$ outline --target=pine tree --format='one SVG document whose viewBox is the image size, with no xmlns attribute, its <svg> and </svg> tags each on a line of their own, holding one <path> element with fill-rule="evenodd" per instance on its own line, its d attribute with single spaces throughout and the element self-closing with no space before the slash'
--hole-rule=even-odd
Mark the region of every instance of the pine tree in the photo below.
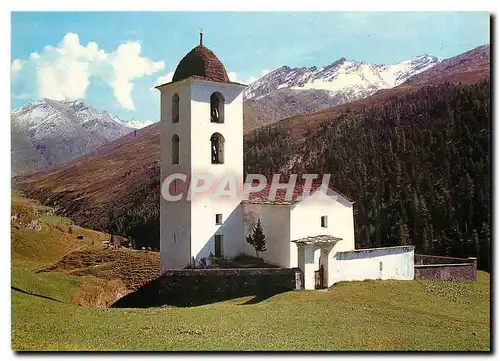
<svg viewBox="0 0 500 361">
<path fill-rule="evenodd" d="M 424 254 L 428 254 L 430 255 L 434 254 L 434 237 L 433 226 L 430 224 L 426 223 L 423 230 L 422 237 L 422 250 Z"/>
<path fill-rule="evenodd" d="M 409 232 L 407 225 L 403 221 L 399 220 L 396 223 L 396 232 L 398 239 L 399 246 L 400 245 L 409 245 L 411 244 L 411 240 Z"/>
<path fill-rule="evenodd" d="M 247 237 L 247 241 L 248 243 L 248 238 L 251 237 L 252 241 L 251 245 L 252 244 L 256 252 L 256 256 L 259 257 L 260 253 L 263 252 L 267 251 L 266 244 L 266 238 L 264 234 L 260 218 L 259 217 L 257 224 L 254 229 L 252 235 Z"/>
<path fill-rule="evenodd" d="M 475 257 L 478 258 L 480 257 L 480 248 L 479 237 L 478 233 L 475 228 L 472 233 L 472 239 L 475 251 Z"/>
<path fill-rule="evenodd" d="M 254 248 L 254 241 L 252 235 L 252 233 L 250 233 L 250 234 L 246 236 L 246 242 L 253 246 Z"/>
</svg>

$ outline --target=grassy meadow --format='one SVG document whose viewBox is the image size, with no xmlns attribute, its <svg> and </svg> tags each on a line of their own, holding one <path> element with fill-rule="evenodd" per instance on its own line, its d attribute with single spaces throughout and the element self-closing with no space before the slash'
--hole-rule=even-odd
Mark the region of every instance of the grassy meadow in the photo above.
<svg viewBox="0 0 500 361">
<path fill-rule="evenodd" d="M 91 241 L 105 239 L 107 235 L 84 229 L 77 231 L 86 234 L 84 244 L 76 240 L 75 233 L 67 233 L 68 224 L 63 225 L 42 217 L 43 227 L 41 231 L 25 230 L 20 227 L 12 229 L 12 291 L 12 349 L 17 350 L 275 350 L 430 350 L 441 351 L 474 350 L 490 350 L 490 275 L 480 271 L 478 283 L 459 283 L 430 280 L 345 282 L 336 285 L 325 291 L 304 291 L 283 293 L 257 303 L 248 302 L 253 297 L 245 297 L 207 305 L 187 308 L 165 307 L 142 309 L 118 309 L 75 305 L 75 296 L 91 287 L 109 288 L 114 280 L 102 278 L 109 273 L 88 274 L 77 276 L 67 270 L 35 273 L 37 269 L 54 263 L 64 255 L 82 247 L 92 247 Z"/>
</svg>

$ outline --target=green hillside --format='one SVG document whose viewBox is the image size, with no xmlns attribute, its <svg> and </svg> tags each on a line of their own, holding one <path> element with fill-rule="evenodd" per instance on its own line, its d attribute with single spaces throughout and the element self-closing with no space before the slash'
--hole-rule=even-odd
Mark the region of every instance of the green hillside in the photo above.
<svg viewBox="0 0 500 361">
<path fill-rule="evenodd" d="M 91 250 L 101 252 L 89 243 L 85 251 L 71 252 L 82 247 L 63 226 L 55 226 L 42 218 L 43 226 L 40 231 L 13 228 L 12 249 L 12 348 L 16 350 L 441 350 L 490 350 L 490 278 L 488 273 L 479 272 L 479 283 L 457 283 L 428 280 L 347 282 L 335 285 L 327 291 L 305 291 L 284 293 L 259 302 L 253 302 L 252 296 L 191 308 L 166 307 L 142 309 L 126 309 L 104 308 L 118 293 L 123 291 L 131 271 L 140 271 L 140 263 L 152 262 L 151 254 L 131 250 L 117 251 L 117 260 L 126 252 L 134 252 L 135 262 L 122 262 L 118 268 L 113 265 L 114 273 L 99 271 L 99 267 L 75 263 L 81 276 L 74 276 L 66 261 L 60 271 L 35 273 L 44 265 L 57 263 L 67 251 L 75 258 L 79 253 L 88 255 Z M 81 229 L 95 239 L 107 236 L 97 232 Z M 93 274 L 87 273 L 88 268 L 97 269 Z"/>
</svg>

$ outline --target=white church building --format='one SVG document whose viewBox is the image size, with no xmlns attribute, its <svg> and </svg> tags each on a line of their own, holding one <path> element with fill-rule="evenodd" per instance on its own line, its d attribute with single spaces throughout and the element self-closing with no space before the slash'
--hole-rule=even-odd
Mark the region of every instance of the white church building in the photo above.
<svg viewBox="0 0 500 361">
<path fill-rule="evenodd" d="M 339 281 L 373 279 L 414 279 L 413 246 L 405 246 L 359 250 L 355 249 L 353 201 L 330 187 L 312 189 L 308 196 L 302 196 L 302 185 L 295 185 L 291 199 L 285 197 L 286 189 L 279 189 L 271 201 L 268 187 L 250 194 L 248 198 L 226 197 L 213 198 L 211 189 L 195 198 L 181 197 L 174 201 L 160 197 L 160 245 L 161 271 L 196 266 L 210 255 L 231 259 L 241 255 L 255 256 L 255 251 L 245 239 L 260 218 L 267 242 L 265 251 L 259 255 L 267 263 L 285 268 L 300 268 L 304 275 L 304 287 L 308 289 L 327 287 Z M 243 93 L 245 85 L 230 81 L 224 66 L 212 51 L 203 45 L 203 39 L 200 33 L 200 44 L 191 50 L 178 64 L 171 82 L 158 86 L 161 96 L 161 182 L 175 174 L 185 174 L 188 180 L 195 179 L 197 174 L 209 174 L 216 179 L 232 176 L 238 189 L 243 189 Z M 176 178 L 169 185 L 169 190 L 179 194 L 186 190 L 187 182 Z"/>
</svg>

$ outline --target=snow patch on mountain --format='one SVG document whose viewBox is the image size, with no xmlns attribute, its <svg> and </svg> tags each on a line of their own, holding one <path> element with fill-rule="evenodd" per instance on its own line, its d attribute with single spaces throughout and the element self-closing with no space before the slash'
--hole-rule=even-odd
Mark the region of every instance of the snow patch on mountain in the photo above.
<svg viewBox="0 0 500 361">
<path fill-rule="evenodd" d="M 131 128 L 125 125 L 121 119 L 104 111 L 100 111 L 85 104 L 82 100 L 66 101 L 60 101 L 49 99 L 40 99 L 26 105 L 11 112 L 11 119 L 17 126 L 32 134 L 37 134 L 37 138 L 43 133 L 50 133 L 44 135 L 59 135 L 63 136 L 68 133 L 73 133 L 82 130 L 96 134 L 108 140 L 114 140 L 130 132 Z"/>
<path fill-rule="evenodd" d="M 11 112 L 12 151 L 11 156 L 13 172 L 20 173 L 30 169 L 35 169 L 42 166 L 66 163 L 77 157 L 93 151 L 108 142 L 119 138 L 131 132 L 133 128 L 124 125 L 121 119 L 106 112 L 95 109 L 87 105 L 82 100 L 68 101 L 60 101 L 49 99 L 41 99 L 26 105 Z"/>
<path fill-rule="evenodd" d="M 341 94 L 349 99 L 354 100 L 368 96 L 381 89 L 391 88 L 401 84 L 413 75 L 423 72 L 440 62 L 435 56 L 423 55 L 414 59 L 403 61 L 393 65 L 382 65 L 353 61 L 342 58 L 325 67 L 319 68 L 314 66 L 309 68 L 291 68 L 286 66 L 276 69 L 249 85 L 244 94 L 244 98 L 255 100 L 265 97 L 281 89 L 289 89 L 297 91 L 308 90 L 319 90 L 331 92 L 332 98 Z"/>
<path fill-rule="evenodd" d="M 133 119 L 129 121 L 123 121 L 122 124 L 128 127 L 136 129 L 140 129 L 148 126 L 156 122 L 154 121 L 149 120 L 143 121 Z"/>
</svg>

